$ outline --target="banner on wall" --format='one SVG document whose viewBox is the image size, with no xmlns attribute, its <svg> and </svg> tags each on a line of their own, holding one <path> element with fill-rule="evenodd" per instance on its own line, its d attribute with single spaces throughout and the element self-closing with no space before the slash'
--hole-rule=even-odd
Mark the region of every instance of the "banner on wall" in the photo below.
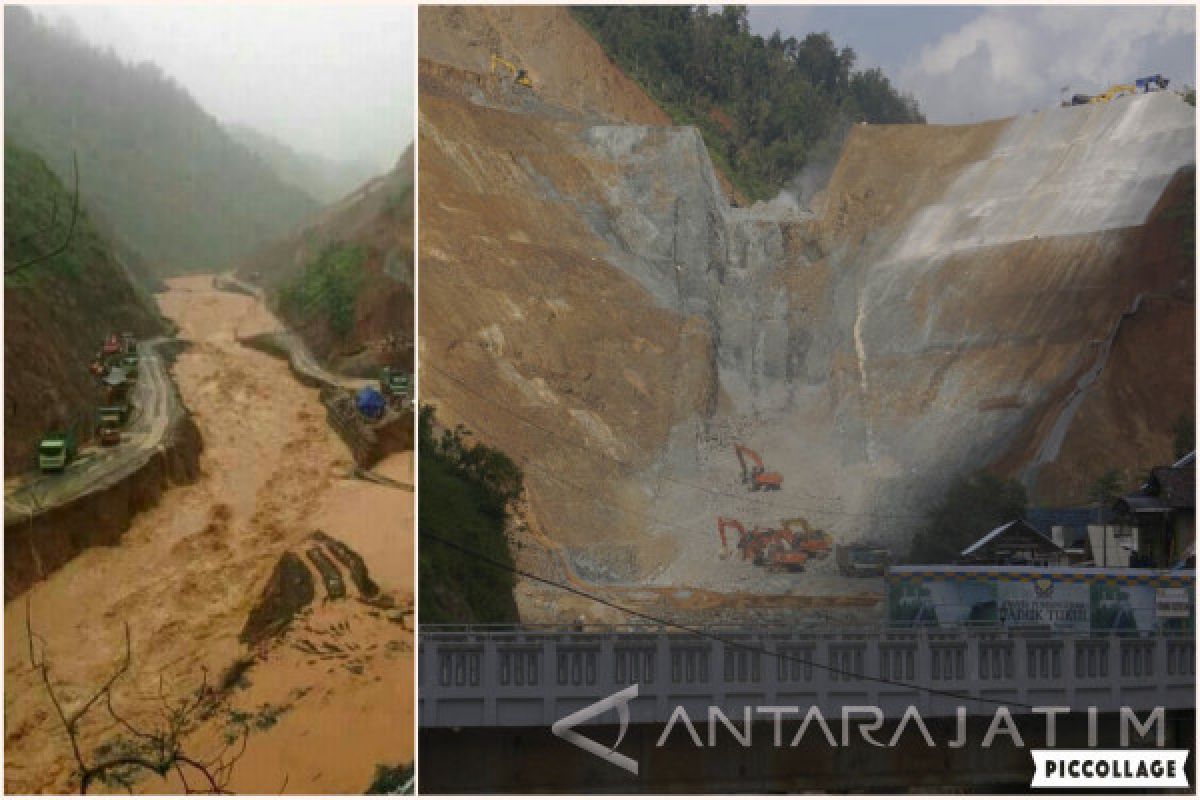
<svg viewBox="0 0 1200 800">
<path fill-rule="evenodd" d="M 1045 626 L 1063 630 L 1153 630 L 1160 625 L 1188 627 L 1194 619 L 1193 585 L 1194 573 L 1166 573 L 1153 570 L 1110 571 L 1093 569 L 998 567 L 895 567 L 888 571 L 888 620 L 893 623 L 953 626 L 968 624 L 997 624 L 1009 626 Z"/>
</svg>

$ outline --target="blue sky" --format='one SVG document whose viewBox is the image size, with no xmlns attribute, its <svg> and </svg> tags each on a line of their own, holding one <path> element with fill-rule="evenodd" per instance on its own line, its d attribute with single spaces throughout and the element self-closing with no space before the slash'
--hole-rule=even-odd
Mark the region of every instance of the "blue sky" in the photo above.
<svg viewBox="0 0 1200 800">
<path fill-rule="evenodd" d="M 1113 83 L 1131 82 L 1142 75 L 1160 73 L 1172 79 L 1174 86 L 1196 85 L 1195 8 L 1186 6 L 750 6 L 750 28 L 766 36 L 776 29 L 799 38 L 810 32 L 828 31 L 838 45 L 852 47 L 858 55 L 860 67 L 879 66 L 899 88 L 915 95 L 930 122 L 957 123 L 1007 116 L 1056 105 L 1065 85 L 1071 93 L 1097 93 Z"/>
</svg>

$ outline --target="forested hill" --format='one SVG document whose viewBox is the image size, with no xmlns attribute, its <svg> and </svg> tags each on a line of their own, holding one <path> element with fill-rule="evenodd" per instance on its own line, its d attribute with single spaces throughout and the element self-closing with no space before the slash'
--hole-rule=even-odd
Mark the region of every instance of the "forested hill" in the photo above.
<svg viewBox="0 0 1200 800">
<path fill-rule="evenodd" d="M 228 125 L 227 129 L 231 136 L 265 161 L 280 178 L 294 185 L 323 204 L 334 203 L 372 178 L 378 171 L 368 164 L 360 162 L 343 162 L 331 160 L 310 152 L 299 152 L 284 142 L 253 128 L 241 125 Z"/>
<path fill-rule="evenodd" d="M 129 64 L 112 52 L 99 50 L 35 19 L 27 8 L 5 8 L 5 119 L 7 139 L 41 154 L 60 177 L 71 175 L 72 152 L 78 155 L 81 194 L 87 206 L 119 237 L 139 252 L 160 274 L 222 267 L 265 240 L 281 235 L 317 209 L 317 201 L 279 178 L 264 161 L 233 139 L 193 98 L 151 63 Z"/>
<path fill-rule="evenodd" d="M 749 199 L 769 198 L 815 160 L 832 162 L 847 127 L 855 122 L 904 123 L 925 121 L 913 97 L 900 94 L 879 69 L 854 70 L 856 55 L 851 48 L 838 48 L 827 33 L 813 33 L 800 40 L 775 32 L 769 39 L 749 32 L 745 6 L 727 6 L 710 12 L 703 6 L 575 6 L 572 11 L 626 73 L 635 79 L 678 123 L 699 127 L 712 156 Z"/>
</svg>

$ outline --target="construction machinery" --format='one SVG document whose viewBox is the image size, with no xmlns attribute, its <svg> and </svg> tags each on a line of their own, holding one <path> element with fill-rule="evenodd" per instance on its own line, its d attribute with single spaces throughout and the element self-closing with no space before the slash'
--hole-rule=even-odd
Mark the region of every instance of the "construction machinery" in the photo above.
<svg viewBox="0 0 1200 800">
<path fill-rule="evenodd" d="M 491 55 L 490 70 L 494 76 L 497 72 L 497 66 L 503 66 L 511 73 L 514 84 L 530 89 L 533 89 L 533 83 L 526 70 L 518 67 L 510 61 L 494 53 Z"/>
<path fill-rule="evenodd" d="M 379 383 L 381 392 L 391 405 L 401 407 L 406 404 L 411 396 L 411 381 L 408 373 L 397 368 L 385 367 L 380 371 Z"/>
<path fill-rule="evenodd" d="M 98 425 L 100 427 L 120 428 L 128 421 L 130 414 L 130 408 L 127 402 L 121 401 L 103 406 L 97 409 Z"/>
<path fill-rule="evenodd" d="M 737 519 L 719 517 L 717 523 L 722 545 L 721 559 L 726 559 L 733 555 L 727 530 L 732 529 L 738 531 L 738 538 L 735 546 L 741 552 L 741 559 L 772 570 L 802 571 L 809 557 L 807 553 L 795 546 L 793 532 L 788 529 L 770 529 L 756 527 L 749 532 Z"/>
<path fill-rule="evenodd" d="M 741 466 L 743 483 L 747 484 L 751 491 L 766 490 L 780 490 L 782 486 L 783 476 L 776 472 L 767 472 L 760 456 L 754 451 L 740 444 L 735 444 L 735 452 Z M 747 464 L 748 459 L 751 463 Z"/>
<path fill-rule="evenodd" d="M 1089 103 L 1094 104 L 1103 104 L 1122 96 L 1136 94 L 1138 90 L 1135 85 L 1127 84 L 1117 84 L 1110 87 L 1102 93 L 1090 98 Z"/>
<path fill-rule="evenodd" d="M 41 471 L 46 473 L 63 471 L 77 453 L 77 441 L 74 427 L 63 431 L 56 431 L 48 433 L 41 439 L 38 449 L 38 464 Z"/>
<path fill-rule="evenodd" d="M 782 520 L 782 525 L 791 535 L 791 547 L 806 554 L 809 558 L 826 558 L 830 555 L 832 548 L 832 542 L 830 536 L 822 529 L 813 529 L 806 518 L 799 517 Z"/>
<path fill-rule="evenodd" d="M 721 559 L 728 559 L 732 553 L 729 544 L 727 533 L 727 528 L 732 528 L 738 531 L 739 537 L 736 543 L 737 548 L 741 548 L 747 537 L 747 533 L 743 525 L 737 520 L 730 518 L 722 517 L 718 517 L 717 523 L 722 545 Z"/>
<path fill-rule="evenodd" d="M 859 542 L 843 545 L 838 545 L 835 549 L 836 559 L 839 571 L 843 575 L 853 577 L 881 576 L 885 574 L 891 558 L 891 554 L 889 549 L 879 544 L 868 542 Z"/>
<path fill-rule="evenodd" d="M 102 425 L 97 430 L 97 436 L 99 444 L 103 447 L 109 447 L 119 445 L 121 441 L 121 434 L 119 428 L 111 427 Z"/>
<path fill-rule="evenodd" d="M 809 557 L 808 554 L 796 548 L 794 544 L 792 531 L 784 529 L 766 531 L 754 541 L 752 557 L 755 564 L 774 571 L 783 571 L 796 572 L 803 571 Z"/>
<path fill-rule="evenodd" d="M 1135 86 L 1138 91 L 1147 93 L 1166 90 L 1170 80 L 1165 78 L 1160 74 L 1153 75 L 1140 78 L 1135 81 Z"/>
<path fill-rule="evenodd" d="M 134 380 L 138 377 L 139 371 L 139 358 L 135 353 L 125 355 L 121 360 L 120 365 L 125 371 L 126 377 Z"/>
</svg>

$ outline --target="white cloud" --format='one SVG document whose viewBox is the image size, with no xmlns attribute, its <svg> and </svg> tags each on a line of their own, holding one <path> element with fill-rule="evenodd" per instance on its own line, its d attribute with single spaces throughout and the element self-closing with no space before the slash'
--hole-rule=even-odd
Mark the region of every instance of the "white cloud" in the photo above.
<svg viewBox="0 0 1200 800">
<path fill-rule="evenodd" d="M 923 47 L 899 72 L 898 85 L 914 93 L 930 122 L 963 122 L 1008 116 L 1054 105 L 1060 100 L 1059 89 L 1067 85 L 1072 93 L 1096 93 L 1115 83 L 1128 83 L 1146 74 L 1163 73 L 1177 85 L 1195 82 L 1195 10 L 1191 7 L 991 7 L 956 30 Z"/>
</svg>

